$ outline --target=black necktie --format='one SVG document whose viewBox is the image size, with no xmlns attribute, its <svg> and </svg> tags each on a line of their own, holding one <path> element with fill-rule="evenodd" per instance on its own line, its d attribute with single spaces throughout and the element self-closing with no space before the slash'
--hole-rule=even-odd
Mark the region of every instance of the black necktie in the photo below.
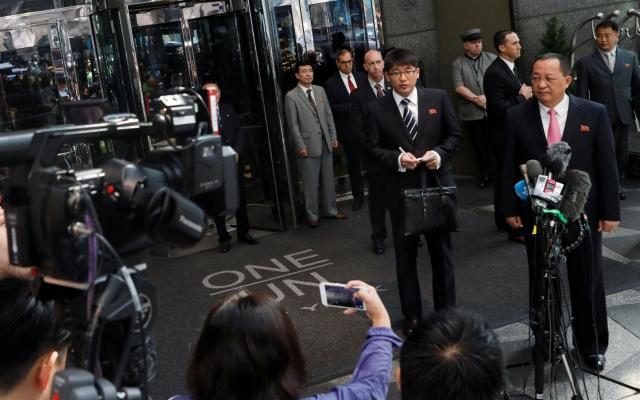
<svg viewBox="0 0 640 400">
<path fill-rule="evenodd" d="M 317 117 L 318 115 L 318 111 L 314 100 L 311 93 L 313 92 L 311 91 L 313 90 L 309 89 L 307 90 L 306 90 L 308 98 L 309 101 L 313 109 L 313 110 Z"/>
<path fill-rule="evenodd" d="M 405 106 L 404 111 L 402 117 L 404 123 L 408 130 L 411 141 L 414 142 L 416 138 L 417 134 L 417 126 L 414 114 L 409 108 L 410 99 L 405 98 L 400 102 Z"/>
<path fill-rule="evenodd" d="M 521 82 L 521 80 L 519 76 L 517 68 L 514 63 L 513 72 L 513 73 L 515 77 L 518 81 L 519 82 Z"/>
</svg>

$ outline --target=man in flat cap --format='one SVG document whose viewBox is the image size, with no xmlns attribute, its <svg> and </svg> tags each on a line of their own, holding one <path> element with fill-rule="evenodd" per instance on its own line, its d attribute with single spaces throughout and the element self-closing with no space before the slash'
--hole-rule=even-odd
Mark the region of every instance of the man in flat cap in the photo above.
<svg viewBox="0 0 640 400">
<path fill-rule="evenodd" d="M 478 188 L 485 188 L 495 173 L 495 159 L 494 150 L 491 145 L 489 128 L 487 120 L 486 103 L 483 86 L 484 73 L 489 66 L 497 56 L 492 53 L 483 51 L 482 34 L 480 28 L 468 29 L 460 35 L 463 43 L 464 53 L 452 62 L 452 79 L 454 90 L 459 96 L 458 110 L 459 118 L 463 122 L 472 145 L 477 166 L 478 178 Z"/>
</svg>

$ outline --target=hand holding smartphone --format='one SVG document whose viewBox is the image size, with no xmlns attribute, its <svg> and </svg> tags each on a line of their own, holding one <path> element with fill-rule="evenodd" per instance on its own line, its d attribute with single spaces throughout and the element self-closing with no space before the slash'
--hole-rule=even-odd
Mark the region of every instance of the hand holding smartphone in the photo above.
<svg viewBox="0 0 640 400">
<path fill-rule="evenodd" d="M 344 284 L 321 282 L 320 285 L 320 289 L 321 301 L 324 306 L 360 310 L 366 311 L 366 306 L 364 302 L 353 295 L 362 288 L 357 287 L 347 288 Z"/>
<path fill-rule="evenodd" d="M 428 156 L 424 156 L 417 158 L 418 161 L 423 162 L 427 162 L 436 158 L 436 156 L 434 155 L 430 155 Z"/>
</svg>

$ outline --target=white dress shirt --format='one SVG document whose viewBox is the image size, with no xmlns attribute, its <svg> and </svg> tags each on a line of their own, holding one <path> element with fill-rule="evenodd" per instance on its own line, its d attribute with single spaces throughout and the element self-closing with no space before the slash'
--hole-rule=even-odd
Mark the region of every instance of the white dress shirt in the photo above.
<svg viewBox="0 0 640 400">
<path fill-rule="evenodd" d="M 354 88 L 357 88 L 357 84 L 355 81 L 355 79 L 352 74 L 343 74 L 340 70 L 339 73 L 341 77 L 346 89 L 348 93 L 350 93 L 349 88 L 348 82 L 348 78 L 351 77 L 351 81 L 353 84 Z"/>
<path fill-rule="evenodd" d="M 563 134 L 567 119 L 569 106 L 569 97 L 565 94 L 562 100 L 553 108 L 556 112 L 556 116 L 559 126 L 561 134 Z M 539 107 L 540 115 L 545 135 L 547 138 L 550 122 L 550 116 L 547 112 L 551 109 L 539 102 Z"/>
<path fill-rule="evenodd" d="M 415 87 L 412 91 L 407 97 L 410 101 L 407 106 L 413 114 L 417 128 L 419 126 L 418 97 L 417 89 Z M 397 106 L 401 116 L 403 115 L 405 106 L 400 102 L 406 97 L 400 96 L 394 89 L 392 92 L 394 100 Z M 401 152 L 398 158 L 398 171 L 402 172 L 406 172 L 406 168 L 402 166 L 400 159 L 402 155 L 405 151 L 403 149 L 399 149 Z M 441 164 L 441 157 L 437 152 L 433 152 L 436 154 L 437 161 L 437 165 L 436 169 L 439 169 Z M 419 158 L 423 155 L 418 155 Z"/>
</svg>

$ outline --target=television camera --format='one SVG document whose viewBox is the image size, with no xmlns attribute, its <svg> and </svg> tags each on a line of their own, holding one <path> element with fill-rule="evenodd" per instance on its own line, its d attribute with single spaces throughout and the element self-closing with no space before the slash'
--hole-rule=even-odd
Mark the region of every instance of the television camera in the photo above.
<svg viewBox="0 0 640 400">
<path fill-rule="evenodd" d="M 100 383 L 107 379 L 117 388 L 140 386 L 143 398 L 147 395 L 146 384 L 155 374 L 156 351 L 149 334 L 155 312 L 155 289 L 147 275 L 145 264 L 132 265 L 142 252 L 155 242 L 174 247 L 186 247 L 196 243 L 206 234 L 207 216 L 197 204 L 214 203 L 208 210 L 229 214 L 237 209 L 237 180 L 234 151 L 222 145 L 221 137 L 209 134 L 208 123 L 198 117 L 207 113 L 204 101 L 194 92 L 191 96 L 182 90 L 158 97 L 155 103 L 155 113 L 144 123 L 131 114 L 106 114 L 100 122 L 82 125 L 66 125 L 13 133 L 0 137 L 0 166 L 5 167 L 3 192 L 10 262 L 19 266 L 39 266 L 38 295 L 55 300 L 60 317 L 66 321 L 72 333 L 70 364 L 96 375 Z M 91 148 L 98 163 L 77 162 L 75 166 L 60 154 L 71 153 L 80 145 Z M 73 378 L 74 371 L 57 383 L 83 381 Z M 59 395 L 65 392 L 65 384 L 57 388 Z"/>
</svg>

